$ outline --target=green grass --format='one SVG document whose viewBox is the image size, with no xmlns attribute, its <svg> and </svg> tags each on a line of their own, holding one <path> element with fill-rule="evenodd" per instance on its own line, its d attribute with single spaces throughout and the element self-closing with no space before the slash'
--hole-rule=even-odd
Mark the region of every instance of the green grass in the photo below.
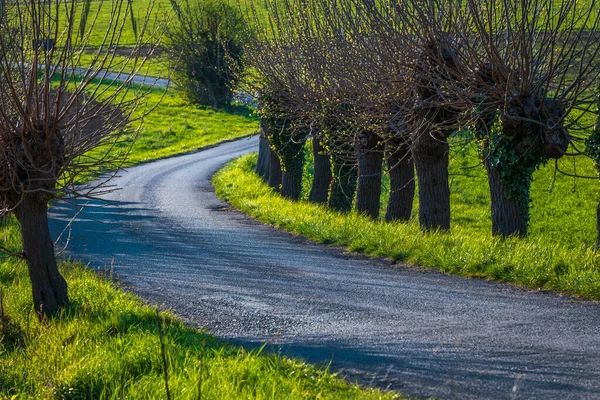
<svg viewBox="0 0 600 400">
<path fill-rule="evenodd" d="M 159 56 L 154 56 L 148 59 L 138 71 L 137 76 L 148 76 L 153 77 L 168 78 L 172 75 L 172 71 L 174 66 L 170 59 L 169 61 L 166 54 Z M 109 69 L 116 72 L 122 71 L 126 74 L 132 72 L 139 64 L 142 60 L 136 60 L 123 55 L 115 56 L 115 57 Z M 91 53 L 84 53 L 81 58 L 80 66 L 85 67 L 90 66 L 94 58 Z"/>
<path fill-rule="evenodd" d="M 181 92 L 173 89 L 145 88 L 134 84 L 128 89 L 124 89 L 119 95 L 129 101 L 135 96 L 142 96 L 138 107 L 132 114 L 132 121 L 124 133 L 109 143 L 109 148 L 102 146 L 94 150 L 90 154 L 101 157 L 110 149 L 111 159 L 120 160 L 127 156 L 126 166 L 192 151 L 226 141 L 251 135 L 259 131 L 258 117 L 253 109 L 242 105 L 232 105 L 227 109 L 218 109 L 190 104 Z M 95 89 L 97 84 L 102 90 L 110 91 L 109 83 L 98 83 L 90 86 Z"/>
<path fill-rule="evenodd" d="M 447 273 L 507 282 L 535 289 L 547 289 L 593 299 L 600 299 L 600 255 L 592 249 L 596 239 L 595 216 L 599 190 L 597 180 L 579 180 L 574 183 L 572 178 L 558 175 L 551 192 L 553 169 L 546 167 L 537 172 L 532 190 L 533 204 L 530 236 L 523 239 L 514 238 L 504 239 L 491 236 L 490 207 L 487 182 L 482 167 L 477 165 L 474 148 L 469 147 L 462 152 L 453 154 L 451 163 L 452 229 L 450 233 L 426 233 L 419 229 L 416 206 L 409 224 L 374 221 L 355 212 L 341 214 L 306 201 L 294 202 L 282 198 L 274 192 L 253 173 L 256 155 L 246 156 L 231 163 L 214 177 L 214 183 L 218 195 L 240 210 L 262 221 L 323 243 L 344 246 L 349 250 L 406 262 L 413 265 L 434 268 Z M 594 175 L 591 163 L 582 159 L 578 161 L 578 172 Z M 304 182 L 310 182 L 311 166 L 306 168 Z M 304 198 L 310 186 L 304 185 Z M 384 193 L 382 205 L 388 197 Z"/>
<path fill-rule="evenodd" d="M 112 8 L 113 2 L 107 1 L 92 1 L 88 21 L 88 29 L 92 28 L 91 24 L 95 21 L 86 45 L 86 54 L 82 54 L 79 65 L 83 67 L 91 65 L 92 59 L 92 54 L 103 42 L 105 33 L 110 24 L 110 19 L 113 13 Z M 138 29 L 141 29 L 147 14 L 149 13 L 149 26 L 153 27 L 156 23 L 160 24 L 163 18 L 171 16 L 167 23 L 171 26 L 178 24 L 177 18 L 174 14 L 170 0 L 132 0 L 132 9 L 137 21 Z M 117 15 L 119 23 L 125 19 L 124 28 L 117 43 L 112 43 L 112 47 L 117 46 L 121 55 L 116 56 L 109 69 L 113 71 L 123 70 L 125 72 L 131 71 L 132 61 L 126 56 L 127 50 L 136 45 L 137 41 L 130 19 L 130 14 L 126 14 L 123 8 Z M 170 59 L 168 54 L 161 51 L 165 49 L 165 38 L 163 38 L 159 50 L 156 55 L 152 56 L 140 71 L 140 75 L 159 77 L 166 77 L 170 76 L 176 60 Z M 244 7 L 252 2 L 246 0 L 229 0 L 234 7 Z M 80 5 L 77 11 L 77 24 L 79 21 L 83 6 Z M 261 9 L 265 6 L 261 4 L 257 6 Z M 126 0 L 123 5 L 127 4 Z"/>
<path fill-rule="evenodd" d="M 32 310 L 30 286 L 26 265 L 21 261 L 10 259 L 0 263 L 0 286 L 4 292 L 3 307 L 13 329 L 8 328 L 8 319 L 0 319 L 0 399 L 28 399 L 32 398 L 89 399 L 127 398 L 134 399 L 166 398 L 161 353 L 161 330 L 165 347 L 170 390 L 173 399 L 196 399 L 200 388 L 204 399 L 242 399 L 329 398 L 392 399 L 400 395 L 366 389 L 344 382 L 325 370 L 278 355 L 276 350 L 250 351 L 229 345 L 201 331 L 187 327 L 169 312 L 160 313 L 106 278 L 110 271 L 104 271 L 104 278 L 82 265 L 68 262 L 61 262 L 61 272 L 67 278 L 72 305 L 58 318 L 39 323 Z M 13 249 L 20 246 L 16 223 L 12 222 L 2 231 Z"/>
<path fill-rule="evenodd" d="M 129 159 L 132 164 L 190 151 L 225 141 L 250 135 L 258 131 L 258 118 L 252 109 L 242 106 L 233 106 L 231 110 L 219 110 L 191 105 L 180 92 L 172 90 L 167 92 L 161 102 L 162 90 L 153 88 L 147 99 L 147 107 L 153 107 L 158 103 L 156 107 L 143 121 L 132 148 Z M 120 148 L 124 150 L 129 148 L 130 143 L 124 142 Z M 140 109 L 140 113 L 145 110 Z"/>
</svg>

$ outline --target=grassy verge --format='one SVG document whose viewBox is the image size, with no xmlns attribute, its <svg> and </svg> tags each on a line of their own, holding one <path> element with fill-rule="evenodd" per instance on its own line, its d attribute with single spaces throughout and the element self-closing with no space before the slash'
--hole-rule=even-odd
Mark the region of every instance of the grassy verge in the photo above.
<svg viewBox="0 0 600 400">
<path fill-rule="evenodd" d="M 491 237 L 487 182 L 480 167 L 468 169 L 467 166 L 478 165 L 466 154 L 455 154 L 452 161 L 452 200 L 453 224 L 451 233 L 424 233 L 419 227 L 414 214 L 409 224 L 374 221 L 354 212 L 344 215 L 304 201 L 294 203 L 277 195 L 253 173 L 256 155 L 246 156 L 231 163 L 213 178 L 217 194 L 237 208 L 259 220 L 308 237 L 319 242 L 343 246 L 352 251 L 363 252 L 372 256 L 381 256 L 468 277 L 481 277 L 535 288 L 548 289 L 594 299 L 600 299 L 600 255 L 589 248 L 595 241 L 595 209 L 597 182 L 582 182 L 577 190 L 573 192 L 573 181 L 565 177 L 557 177 L 552 192 L 548 191 L 552 175 L 551 168 L 544 168 L 536 173 L 536 182 L 533 188 L 533 206 L 531 235 L 524 239 L 509 238 L 505 240 Z M 579 164 L 579 172 L 587 171 L 592 165 Z M 310 182 L 309 176 L 311 167 L 306 168 L 304 182 Z"/>
<path fill-rule="evenodd" d="M 395 394 L 366 389 L 346 383 L 324 370 L 268 352 L 250 351 L 228 345 L 203 332 L 187 327 L 168 312 L 157 313 L 156 309 L 143 304 L 139 298 L 120 289 L 117 285 L 79 264 L 61 262 L 61 271 L 68 280 L 72 304 L 60 318 L 40 323 L 35 316 L 31 306 L 30 286 L 26 265 L 20 261 L 9 259 L 0 264 L 0 286 L 3 290 L 2 311 L 7 317 L 0 317 L 0 399 L 52 398 L 77 399 L 129 398 L 133 399 L 166 398 L 161 349 L 161 337 L 164 345 L 171 397 L 175 399 L 212 399 L 355 398 L 374 399 L 399 397 Z M 18 247 L 18 227 L 12 223 L 3 231 L 11 246 Z"/>
</svg>

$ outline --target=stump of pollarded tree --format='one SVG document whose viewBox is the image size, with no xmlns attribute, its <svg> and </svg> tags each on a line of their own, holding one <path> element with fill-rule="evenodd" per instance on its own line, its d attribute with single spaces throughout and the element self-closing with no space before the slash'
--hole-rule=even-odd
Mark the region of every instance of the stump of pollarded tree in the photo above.
<svg viewBox="0 0 600 400">
<path fill-rule="evenodd" d="M 26 261 L 31 282 L 34 307 L 39 316 L 54 315 L 69 302 L 66 282 L 59 272 L 54 253 L 54 246 L 48 227 L 48 203 L 56 189 L 57 181 L 65 164 L 65 142 L 61 132 L 50 118 L 49 122 L 33 124 L 23 132 L 3 132 L 0 136 L 0 144 L 4 150 L 0 154 L 0 159 L 3 165 L 15 166 L 15 168 L 3 168 L 0 174 L 0 187 L 7 188 L 15 187 L 15 182 L 20 182 L 19 187 L 2 192 L 1 199 L 2 204 L 11 209 L 20 225 L 22 244 L 22 256 Z"/>
<path fill-rule="evenodd" d="M 282 163 L 283 168 L 282 178 L 281 195 L 286 198 L 296 201 L 300 198 L 302 191 L 302 183 L 304 168 L 305 157 L 304 150 L 307 135 L 305 130 L 298 128 L 290 127 L 291 131 L 285 135 L 286 139 L 285 143 L 278 149 Z"/>
<path fill-rule="evenodd" d="M 445 84 L 453 82 L 456 78 L 452 72 L 456 70 L 457 65 L 453 51 L 449 46 L 433 39 L 423 47 L 416 72 L 417 92 L 420 106 L 416 110 L 417 119 L 412 138 L 411 149 L 415 165 L 418 180 L 419 206 L 419 219 L 421 227 L 425 230 L 450 230 L 450 193 L 448 180 L 449 154 L 449 145 L 447 139 L 453 130 L 457 112 L 451 108 L 446 106 L 447 101 L 441 93 Z"/>
</svg>

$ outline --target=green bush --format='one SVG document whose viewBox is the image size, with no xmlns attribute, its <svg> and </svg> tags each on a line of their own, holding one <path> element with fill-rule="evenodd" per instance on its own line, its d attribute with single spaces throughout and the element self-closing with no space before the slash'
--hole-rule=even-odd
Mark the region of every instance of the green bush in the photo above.
<svg viewBox="0 0 600 400">
<path fill-rule="evenodd" d="M 237 83 L 236 72 L 241 69 L 240 61 L 247 38 L 242 15 L 239 9 L 221 0 L 186 0 L 182 1 L 170 0 L 175 10 L 179 23 L 172 26 L 167 33 L 168 45 L 171 55 L 180 60 L 174 71 L 174 81 L 184 89 L 189 100 L 195 103 L 219 108 L 227 106 L 232 100 L 233 95 L 232 88 Z"/>
</svg>

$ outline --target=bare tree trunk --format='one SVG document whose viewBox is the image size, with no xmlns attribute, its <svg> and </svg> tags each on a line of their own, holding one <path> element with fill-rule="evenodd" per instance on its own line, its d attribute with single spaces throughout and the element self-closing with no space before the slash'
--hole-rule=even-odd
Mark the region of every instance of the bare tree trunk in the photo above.
<svg viewBox="0 0 600 400">
<path fill-rule="evenodd" d="M 26 194 L 16 210 L 16 216 L 21 226 L 22 244 L 25 257 L 27 261 L 32 288 L 34 307 L 40 317 L 53 315 L 69 303 L 66 282 L 58 270 L 54 252 L 54 246 L 48 227 L 47 202 L 39 200 L 40 193 Z"/>
<path fill-rule="evenodd" d="M 490 188 L 491 202 L 492 234 L 507 237 L 513 235 L 521 237 L 527 235 L 528 223 L 528 204 L 522 204 L 516 200 L 509 198 L 505 187 L 500 178 L 499 172 L 495 168 L 487 167 L 488 179 Z"/>
<path fill-rule="evenodd" d="M 415 176 L 414 163 L 409 144 L 405 138 L 398 139 L 394 138 L 389 140 L 386 144 L 386 161 L 389 169 L 390 183 L 390 193 L 386 215 L 386 221 L 407 221 L 411 218 L 415 189 Z"/>
<path fill-rule="evenodd" d="M 280 160 L 276 153 L 269 147 L 269 176 L 268 185 L 279 192 L 282 181 L 282 173 Z"/>
<path fill-rule="evenodd" d="M 281 151 L 283 168 L 281 194 L 284 197 L 295 201 L 299 200 L 302 190 L 302 181 L 304 169 L 304 159 L 305 161 L 304 149 L 305 139 L 301 141 L 301 138 L 290 138 Z"/>
<path fill-rule="evenodd" d="M 265 182 L 269 182 L 269 176 L 270 146 L 268 138 L 266 133 L 264 127 L 260 130 L 259 141 L 259 150 L 257 162 L 255 171 Z"/>
<path fill-rule="evenodd" d="M 383 154 L 381 143 L 381 138 L 371 132 L 363 132 L 356 144 L 356 151 L 358 162 L 358 181 L 356 199 L 356 210 L 374 219 L 379 218 L 380 206 L 382 170 Z"/>
<path fill-rule="evenodd" d="M 309 200 L 311 202 L 319 204 L 326 204 L 328 200 L 329 190 L 329 186 L 331 182 L 332 176 L 330 159 L 329 155 L 325 153 L 325 149 L 319 139 L 315 137 L 312 141 L 313 146 L 314 166 L 314 172 L 311 190 Z"/>
<path fill-rule="evenodd" d="M 298 174 L 297 171 L 285 170 L 282 174 L 282 179 L 281 196 L 296 201 L 300 198 L 302 186 L 302 173 Z"/>
<path fill-rule="evenodd" d="M 436 137 L 426 131 L 421 131 L 414 136 L 412 147 L 412 152 L 416 168 L 419 185 L 419 217 L 421 227 L 426 230 L 450 230 L 450 195 L 448 179 L 449 153 L 449 146 L 444 136 Z"/>
<path fill-rule="evenodd" d="M 329 207 L 336 211 L 347 212 L 351 210 L 355 192 L 356 191 L 357 173 L 356 163 L 348 159 L 348 157 L 334 154 L 332 156 L 332 178 L 330 188 Z"/>
<path fill-rule="evenodd" d="M 597 248 L 600 249 L 600 204 L 599 202 L 597 209 L 597 229 L 598 233 L 597 244 Z"/>
</svg>

